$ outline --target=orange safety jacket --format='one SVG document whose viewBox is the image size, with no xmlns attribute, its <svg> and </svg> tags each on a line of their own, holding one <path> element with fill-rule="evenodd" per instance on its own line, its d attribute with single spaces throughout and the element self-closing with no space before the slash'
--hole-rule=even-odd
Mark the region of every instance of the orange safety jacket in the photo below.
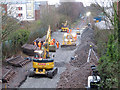
<svg viewBox="0 0 120 90">
<path fill-rule="evenodd" d="M 59 47 L 59 42 L 56 43 L 57 47 L 58 49 Z"/>
<path fill-rule="evenodd" d="M 39 41 L 38 45 L 41 50 L 41 43 Z"/>
<path fill-rule="evenodd" d="M 36 42 L 34 42 L 34 45 L 36 45 Z"/>
<path fill-rule="evenodd" d="M 73 38 L 76 40 L 77 39 L 77 35 Z"/>
<path fill-rule="evenodd" d="M 67 33 L 69 33 L 69 29 L 67 29 Z"/>
<path fill-rule="evenodd" d="M 54 45 L 54 42 L 52 41 L 51 40 L 50 45 Z"/>
<path fill-rule="evenodd" d="M 54 44 L 55 43 L 55 39 L 53 39 Z"/>
</svg>

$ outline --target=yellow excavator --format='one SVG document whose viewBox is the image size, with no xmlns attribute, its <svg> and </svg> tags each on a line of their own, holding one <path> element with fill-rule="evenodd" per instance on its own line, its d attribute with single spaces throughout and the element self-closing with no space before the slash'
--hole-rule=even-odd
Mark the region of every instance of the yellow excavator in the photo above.
<svg viewBox="0 0 120 90">
<path fill-rule="evenodd" d="M 56 52 L 56 46 L 54 45 L 50 45 L 51 39 L 51 33 L 50 24 L 47 32 L 46 40 L 47 39 L 48 40 L 49 48 L 49 52 Z"/>
<path fill-rule="evenodd" d="M 76 45 L 73 35 L 70 33 L 64 33 L 63 37 L 63 41 L 61 47 L 62 48 L 67 47 L 76 46 Z"/>
<path fill-rule="evenodd" d="M 44 44 L 44 49 L 42 50 L 35 50 L 34 53 L 34 58 L 32 60 L 33 66 L 32 70 L 31 68 L 28 74 L 30 77 L 34 76 L 34 75 L 38 74 L 42 75 L 41 74 L 48 76 L 49 78 L 53 78 L 53 76 L 57 74 L 58 68 L 57 69 L 54 65 L 54 59 L 51 59 L 49 55 L 49 40 L 47 37 Z"/>
<path fill-rule="evenodd" d="M 61 31 L 62 32 L 67 32 L 68 28 L 69 29 L 67 24 L 67 20 L 64 24 L 62 22 Z"/>
</svg>

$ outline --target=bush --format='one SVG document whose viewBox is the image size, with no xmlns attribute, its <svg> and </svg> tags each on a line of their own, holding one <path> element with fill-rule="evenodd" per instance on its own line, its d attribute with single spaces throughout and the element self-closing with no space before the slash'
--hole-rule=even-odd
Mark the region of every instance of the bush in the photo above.
<svg viewBox="0 0 120 90">
<path fill-rule="evenodd" d="M 119 58 L 118 47 L 118 40 L 114 37 L 115 35 L 113 33 L 114 30 L 99 30 L 97 27 L 94 31 L 95 44 L 96 44 L 98 48 L 97 51 L 100 57 L 99 61 L 98 70 L 101 78 L 101 82 L 100 86 L 104 88 L 117 88 L 118 86 L 118 73 L 120 73 L 120 70 L 118 68 L 118 61 L 120 57 Z"/>
<path fill-rule="evenodd" d="M 20 29 L 22 30 L 17 30 L 17 31 L 11 34 L 10 35 L 8 39 L 8 40 L 12 40 L 13 47 L 14 46 L 21 46 L 26 43 L 29 37 L 30 32 L 28 30 L 24 30 Z"/>
<path fill-rule="evenodd" d="M 118 68 L 119 52 L 118 54 L 118 42 L 115 40 L 114 39 L 113 35 L 110 35 L 107 47 L 107 51 L 105 55 L 102 56 L 99 61 L 98 69 L 102 80 L 101 85 L 102 87 L 107 88 L 117 88 L 118 86 L 118 73 L 120 73 L 120 70 Z"/>
<path fill-rule="evenodd" d="M 18 53 L 18 52 L 21 48 L 21 46 L 27 42 L 29 37 L 30 32 L 26 30 L 18 30 L 14 32 L 8 36 L 8 40 L 3 42 L 2 43 L 2 57 L 3 59 L 11 57 L 13 55 Z"/>
</svg>

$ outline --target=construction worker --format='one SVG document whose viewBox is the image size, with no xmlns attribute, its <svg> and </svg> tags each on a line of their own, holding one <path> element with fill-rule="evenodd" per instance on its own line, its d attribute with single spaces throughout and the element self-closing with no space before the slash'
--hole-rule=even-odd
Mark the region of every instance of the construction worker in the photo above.
<svg viewBox="0 0 120 90">
<path fill-rule="evenodd" d="M 59 42 L 57 40 L 56 44 L 58 50 L 59 47 Z"/>
<path fill-rule="evenodd" d="M 69 29 L 67 29 L 67 33 L 69 33 Z"/>
<path fill-rule="evenodd" d="M 54 44 L 55 43 L 55 39 L 53 39 Z"/>
<path fill-rule="evenodd" d="M 50 45 L 54 45 L 53 39 L 52 41 L 51 39 Z"/>
<path fill-rule="evenodd" d="M 70 34 L 72 31 L 72 29 L 70 29 Z"/>
<path fill-rule="evenodd" d="M 90 45 L 90 48 L 92 48 L 92 45 Z"/>
<path fill-rule="evenodd" d="M 39 41 L 37 39 L 36 42 L 37 47 L 40 47 L 38 45 Z"/>
<path fill-rule="evenodd" d="M 40 49 L 41 51 L 41 45 L 42 45 L 40 41 L 38 44 L 38 46 Z"/>
<path fill-rule="evenodd" d="M 36 40 L 34 40 L 34 45 L 38 45 L 36 43 Z"/>
<path fill-rule="evenodd" d="M 75 42 L 77 39 L 77 33 L 74 38 Z"/>
</svg>

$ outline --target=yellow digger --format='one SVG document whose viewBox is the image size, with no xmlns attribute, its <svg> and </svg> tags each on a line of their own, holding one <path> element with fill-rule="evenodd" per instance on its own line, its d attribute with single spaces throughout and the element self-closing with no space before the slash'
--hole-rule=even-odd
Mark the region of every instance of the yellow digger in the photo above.
<svg viewBox="0 0 120 90">
<path fill-rule="evenodd" d="M 61 31 L 62 32 L 67 32 L 68 28 L 69 29 L 67 24 L 67 20 L 64 24 L 62 22 Z"/>
<path fill-rule="evenodd" d="M 62 48 L 67 47 L 76 46 L 76 45 L 73 35 L 70 33 L 64 33 L 63 37 L 63 41 L 61 47 Z"/>
<path fill-rule="evenodd" d="M 49 52 L 56 52 L 56 46 L 54 45 L 50 45 L 51 39 L 51 33 L 50 24 L 47 32 L 46 40 L 47 39 L 48 40 L 49 48 Z"/>
<path fill-rule="evenodd" d="M 33 67 L 34 68 L 30 69 L 29 74 L 30 77 L 35 75 L 36 74 L 42 74 L 48 76 L 49 78 L 53 78 L 54 75 L 57 74 L 58 69 L 55 67 L 54 66 L 54 59 L 50 59 L 49 52 L 49 41 L 47 37 L 44 44 L 44 49 L 42 50 L 35 50 L 34 53 L 34 57 L 32 61 L 33 61 L 32 64 L 33 62 Z"/>
</svg>

